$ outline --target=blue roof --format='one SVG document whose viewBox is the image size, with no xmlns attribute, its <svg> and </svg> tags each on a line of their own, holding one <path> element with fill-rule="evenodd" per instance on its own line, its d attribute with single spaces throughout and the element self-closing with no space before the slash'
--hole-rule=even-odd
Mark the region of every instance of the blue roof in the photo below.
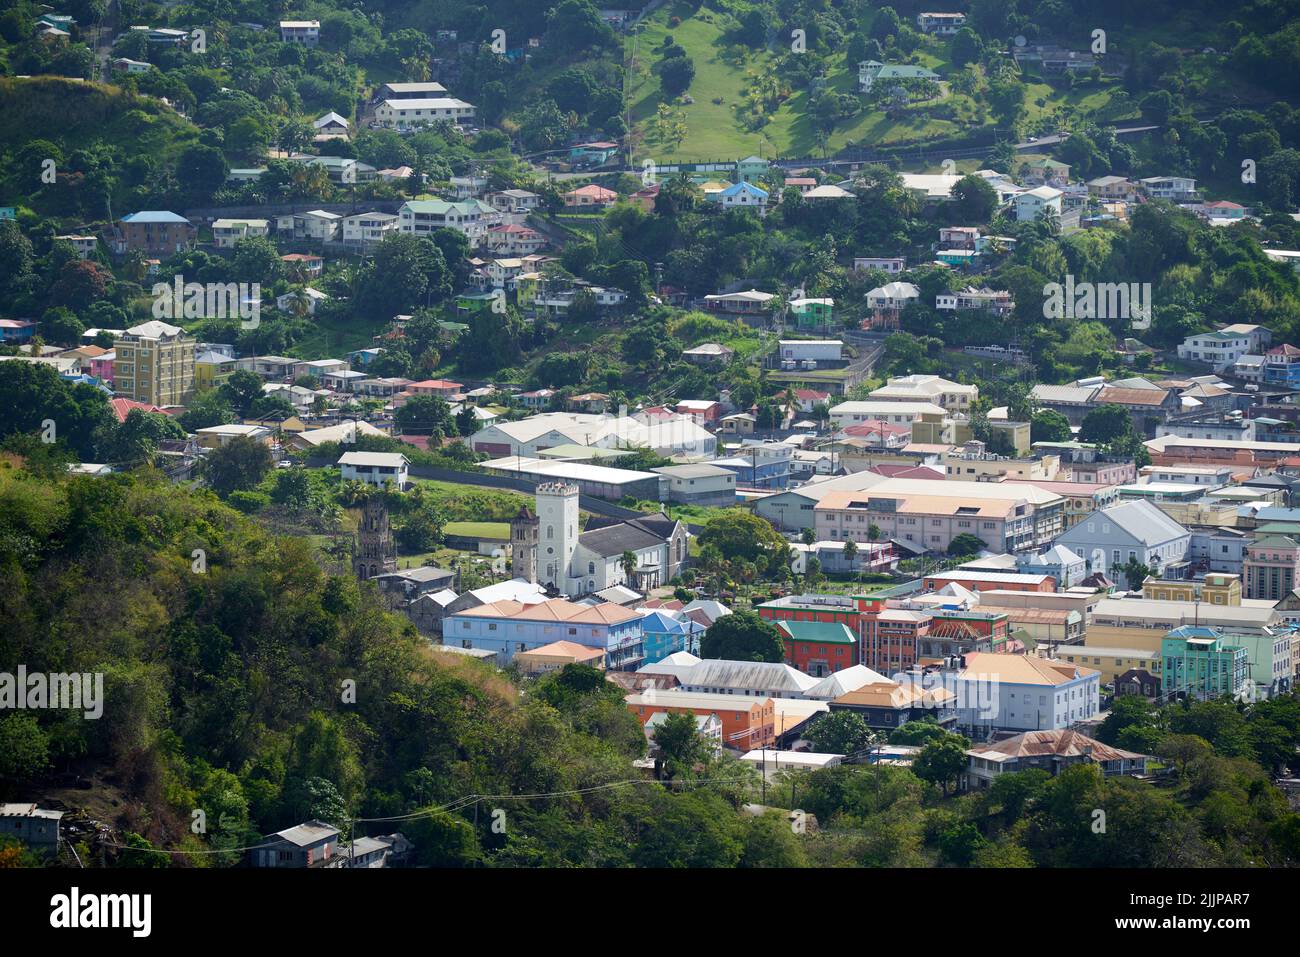
<svg viewBox="0 0 1300 957">
<path fill-rule="evenodd" d="M 188 219 L 169 211 L 153 211 L 147 210 L 129 214 L 123 217 L 122 221 L 132 223 L 188 223 Z"/>
<path fill-rule="evenodd" d="M 706 630 L 699 623 L 688 619 L 684 621 L 659 611 L 653 611 L 645 613 L 642 620 L 643 630 L 653 632 L 659 632 L 681 634 L 692 634 L 696 631 L 702 631 Z"/>
<path fill-rule="evenodd" d="M 740 182 L 729 187 L 722 191 L 721 195 L 726 196 L 738 195 L 741 192 L 748 192 L 765 199 L 770 195 L 766 191 L 747 182 Z"/>
</svg>

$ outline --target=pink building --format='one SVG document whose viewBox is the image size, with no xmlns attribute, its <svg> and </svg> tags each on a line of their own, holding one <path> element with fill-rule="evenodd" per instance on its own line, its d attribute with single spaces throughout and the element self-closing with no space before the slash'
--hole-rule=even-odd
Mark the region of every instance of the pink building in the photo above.
<svg viewBox="0 0 1300 957">
<path fill-rule="evenodd" d="M 414 395 L 435 395 L 450 400 L 452 396 L 462 393 L 464 389 L 463 384 L 447 380 L 432 379 L 411 383 L 405 390 Z"/>
<path fill-rule="evenodd" d="M 721 418 L 722 412 L 722 407 L 720 402 L 713 400 L 681 400 L 675 407 L 675 411 L 680 414 L 689 415 L 700 425 L 717 422 Z"/>
<path fill-rule="evenodd" d="M 1293 538 L 1283 535 L 1271 535 L 1247 544 L 1244 564 L 1245 598 L 1278 601 L 1300 587 L 1300 544 Z"/>
</svg>

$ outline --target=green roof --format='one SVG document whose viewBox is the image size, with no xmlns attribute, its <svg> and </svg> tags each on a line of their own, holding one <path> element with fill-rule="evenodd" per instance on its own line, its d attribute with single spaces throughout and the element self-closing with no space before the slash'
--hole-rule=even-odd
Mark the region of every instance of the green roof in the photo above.
<svg viewBox="0 0 1300 957">
<path fill-rule="evenodd" d="M 1294 548 L 1297 544 L 1296 540 L 1283 536 L 1267 536 L 1263 538 L 1256 538 L 1254 541 L 1247 543 L 1248 547 L 1290 548 Z"/>
<path fill-rule="evenodd" d="M 1300 523 L 1276 522 L 1272 522 L 1260 526 L 1255 529 L 1256 535 L 1270 536 L 1271 535 L 1300 535 Z"/>
<path fill-rule="evenodd" d="M 831 644 L 856 644 L 856 638 L 851 629 L 841 623 L 805 622 L 789 620 L 781 620 L 774 623 L 790 640 Z"/>
</svg>

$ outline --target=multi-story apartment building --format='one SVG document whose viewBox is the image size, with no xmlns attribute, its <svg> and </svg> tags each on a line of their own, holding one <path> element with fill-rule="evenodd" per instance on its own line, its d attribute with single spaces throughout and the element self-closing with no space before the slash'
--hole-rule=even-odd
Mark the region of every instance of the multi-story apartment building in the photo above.
<svg viewBox="0 0 1300 957">
<path fill-rule="evenodd" d="M 114 341 L 114 390 L 121 396 L 160 407 L 183 405 L 192 395 L 194 388 L 195 342 L 180 328 L 155 319 L 128 329 Z"/>
<path fill-rule="evenodd" d="M 1253 324 L 1234 324 L 1214 332 L 1194 334 L 1185 338 L 1177 348 L 1179 358 L 1208 363 L 1218 372 L 1232 368 L 1242 356 L 1260 353 L 1271 341 L 1271 333 L 1261 326 Z"/>
<path fill-rule="evenodd" d="M 475 114 L 475 107 L 466 101 L 449 97 L 386 100 L 375 109 L 375 120 L 382 126 L 398 129 L 406 129 L 441 122 L 460 124 L 472 121 Z"/>
<path fill-rule="evenodd" d="M 643 627 L 641 614 L 637 611 L 608 603 L 595 606 L 582 605 L 558 598 L 528 605 L 508 599 L 461 610 L 447 617 L 443 627 L 444 643 L 462 647 L 494 651 L 498 663 L 508 663 L 516 653 L 533 649 L 562 640 L 605 650 L 605 665 L 612 670 L 635 667 L 643 658 Z"/>
<path fill-rule="evenodd" d="M 820 539 L 869 541 L 873 525 L 878 539 L 906 541 L 934 552 L 946 552 L 954 538 L 966 533 L 983 541 L 990 551 L 1008 553 L 1043 547 L 1063 530 L 1063 499 L 1022 485 L 1003 490 L 993 483 L 970 483 L 970 491 L 992 487 L 1003 495 L 967 495 L 967 488 L 953 488 L 946 495 L 943 487 L 893 491 L 883 485 L 864 491 L 832 491 L 813 508 L 816 533 Z"/>
<path fill-rule="evenodd" d="M 462 233 L 475 246 L 484 240 L 487 228 L 497 220 L 497 210 L 481 200 L 472 199 L 453 203 L 439 200 L 412 200 L 403 204 L 398 211 L 400 232 L 427 235 L 440 228 L 452 229 Z"/>
<path fill-rule="evenodd" d="M 1184 695 L 1192 698 L 1207 699 L 1236 694 L 1247 682 L 1250 670 L 1247 649 L 1213 627 L 1183 625 L 1169 632 L 1161 642 L 1162 670 L 1162 693 L 1169 696 Z"/>
<path fill-rule="evenodd" d="M 167 257 L 193 246 L 197 233 L 196 228 L 185 218 L 169 211 L 146 210 L 126 215 L 119 221 L 113 243 L 114 251 L 120 254 L 132 250 L 138 251 L 152 257 Z"/>
<path fill-rule="evenodd" d="M 1269 535 L 1247 543 L 1244 563 L 1245 595 L 1247 599 L 1279 601 L 1300 587 L 1300 542 L 1287 535 Z"/>
<path fill-rule="evenodd" d="M 1017 654 L 976 653 L 966 655 L 964 668 L 950 679 L 957 698 L 959 726 L 979 733 L 994 730 L 1058 730 L 1096 715 L 1099 711 L 1100 675 L 1096 670 L 1067 662 Z"/>
</svg>

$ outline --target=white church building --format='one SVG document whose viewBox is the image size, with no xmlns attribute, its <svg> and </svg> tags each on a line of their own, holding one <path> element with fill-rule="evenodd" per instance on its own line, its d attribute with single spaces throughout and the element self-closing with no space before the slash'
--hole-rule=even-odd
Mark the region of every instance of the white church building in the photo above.
<svg viewBox="0 0 1300 957">
<path fill-rule="evenodd" d="M 536 513 L 524 508 L 511 522 L 511 543 L 514 573 L 571 597 L 585 596 L 620 583 L 643 593 L 672 581 L 688 560 L 688 532 L 683 524 L 662 514 L 627 520 L 610 519 L 592 515 L 585 530 L 580 529 L 579 488 L 565 483 L 541 483 L 536 489 Z M 624 567 L 624 555 L 635 555 L 636 567 L 630 570 Z"/>
</svg>

